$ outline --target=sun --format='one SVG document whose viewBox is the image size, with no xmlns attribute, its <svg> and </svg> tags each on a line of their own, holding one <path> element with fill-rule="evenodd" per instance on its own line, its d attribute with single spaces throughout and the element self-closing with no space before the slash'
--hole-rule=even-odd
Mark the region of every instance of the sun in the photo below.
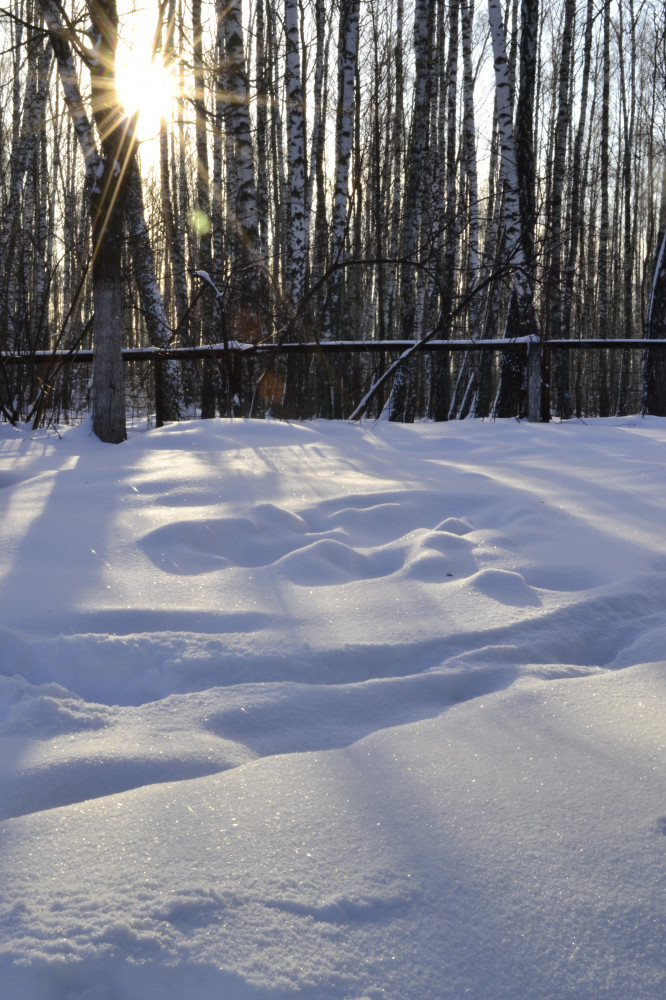
<svg viewBox="0 0 666 1000">
<path fill-rule="evenodd" d="M 140 141 L 147 141 L 157 136 L 162 118 L 170 122 L 173 112 L 173 102 L 176 90 L 174 74 L 161 62 L 159 54 L 153 59 L 150 46 L 144 47 L 136 42 L 130 49 L 121 43 L 118 47 L 116 63 L 116 83 L 118 98 L 128 116 L 139 112 L 137 132 Z"/>
</svg>

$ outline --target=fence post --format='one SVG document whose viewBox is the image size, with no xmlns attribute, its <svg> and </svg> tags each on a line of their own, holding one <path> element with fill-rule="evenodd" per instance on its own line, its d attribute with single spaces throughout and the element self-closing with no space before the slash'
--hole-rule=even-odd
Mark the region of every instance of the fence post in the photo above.
<svg viewBox="0 0 666 1000">
<path fill-rule="evenodd" d="M 529 340 L 527 347 L 527 388 L 528 422 L 542 422 L 542 370 L 543 354 L 541 341 L 538 337 L 534 337 Z"/>
<path fill-rule="evenodd" d="M 154 381 L 155 424 L 156 428 L 162 427 L 164 424 L 165 402 L 164 398 L 163 365 L 166 363 L 158 356 L 152 358 L 152 365 Z"/>
</svg>

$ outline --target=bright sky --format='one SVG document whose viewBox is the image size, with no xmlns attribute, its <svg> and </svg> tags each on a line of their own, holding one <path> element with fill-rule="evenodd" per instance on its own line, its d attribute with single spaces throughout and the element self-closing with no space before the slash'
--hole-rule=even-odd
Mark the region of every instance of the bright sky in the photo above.
<svg viewBox="0 0 666 1000">
<path fill-rule="evenodd" d="M 153 61 L 152 46 L 157 20 L 156 7 L 152 5 L 132 11 L 133 4 L 125 4 L 126 10 L 121 3 L 118 8 L 121 13 L 121 35 L 117 55 L 117 85 L 120 98 L 127 112 L 132 113 L 140 108 L 139 135 L 143 142 L 157 136 L 161 117 L 170 120 L 172 116 L 172 102 L 174 94 L 174 81 L 172 75 L 163 67 L 159 54 Z"/>
</svg>

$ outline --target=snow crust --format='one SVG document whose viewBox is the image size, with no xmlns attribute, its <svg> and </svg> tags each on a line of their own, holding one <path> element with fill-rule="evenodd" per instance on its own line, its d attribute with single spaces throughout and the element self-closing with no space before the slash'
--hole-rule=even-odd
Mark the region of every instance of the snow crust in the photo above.
<svg viewBox="0 0 666 1000">
<path fill-rule="evenodd" d="M 182 1000 L 517 1000 L 660 1000 L 666 993 L 666 774 L 666 583 L 665 422 L 655 417 L 539 425 L 505 421 L 417 425 L 212 421 L 133 431 L 123 446 L 101 445 L 85 425 L 59 432 L 0 427 L 0 974 L 12 1000 Z"/>
</svg>

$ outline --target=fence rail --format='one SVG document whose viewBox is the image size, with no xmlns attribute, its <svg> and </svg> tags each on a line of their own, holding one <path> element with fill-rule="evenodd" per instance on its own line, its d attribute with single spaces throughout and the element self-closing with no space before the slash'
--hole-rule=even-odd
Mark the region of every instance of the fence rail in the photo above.
<svg viewBox="0 0 666 1000">
<path fill-rule="evenodd" d="M 655 351 L 661 354 L 666 348 L 666 339 L 583 339 L 571 340 L 559 339 L 543 342 L 535 338 L 482 340 L 425 340 L 416 346 L 416 352 L 429 355 L 479 353 L 516 354 L 523 369 L 527 414 L 530 421 L 547 421 L 550 416 L 551 379 L 550 370 L 553 352 L 600 351 Z M 124 362 L 146 362 L 152 370 L 156 361 L 174 360 L 185 361 L 225 360 L 237 364 L 253 359 L 269 361 L 283 355 L 288 359 L 292 356 L 367 355 L 389 354 L 395 358 L 408 353 L 415 356 L 415 342 L 404 340 L 372 341 L 357 340 L 353 341 L 324 341 L 250 344 L 234 342 L 162 349 L 147 347 L 122 349 Z M 24 366 L 38 373 L 38 378 L 46 384 L 53 379 L 55 373 L 71 365 L 90 365 L 94 359 L 94 351 L 90 349 L 41 351 L 19 353 L 0 351 L 0 371 Z"/>
<path fill-rule="evenodd" d="M 265 343 L 258 344 L 231 342 L 227 345 L 216 343 L 192 347 L 176 347 L 164 349 L 151 347 L 122 349 L 123 359 L 127 361 L 137 360 L 166 359 L 194 360 L 209 357 L 223 357 L 230 353 L 234 355 L 269 355 L 283 352 L 287 354 L 346 353 L 401 353 L 414 347 L 414 341 L 405 340 L 361 341 L 340 341 Z M 507 351 L 525 352 L 532 345 L 548 350 L 608 349 L 666 349 L 666 339 L 557 339 L 542 341 L 521 338 L 516 339 L 468 340 L 426 340 L 420 349 L 426 352 Z M 68 363 L 92 363 L 94 356 L 93 349 L 80 349 L 75 351 L 59 350 L 51 351 L 45 350 L 17 353 L 0 351 L 0 363 L 9 365 L 34 364 L 50 360 Z"/>
</svg>

